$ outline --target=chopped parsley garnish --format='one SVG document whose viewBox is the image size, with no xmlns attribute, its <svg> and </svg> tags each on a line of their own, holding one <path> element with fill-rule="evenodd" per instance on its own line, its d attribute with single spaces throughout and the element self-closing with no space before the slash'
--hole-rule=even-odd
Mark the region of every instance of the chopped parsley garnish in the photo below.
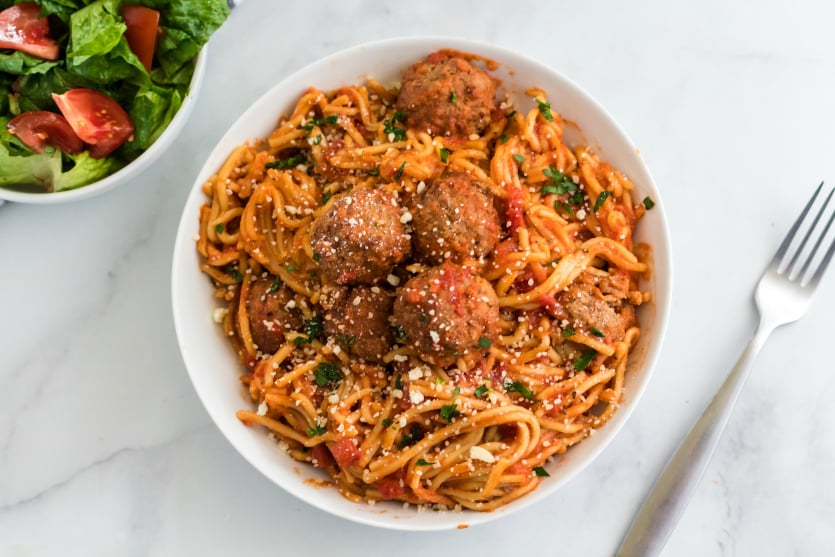
<svg viewBox="0 0 835 557">
<path fill-rule="evenodd" d="M 608 190 L 604 190 L 599 194 L 594 206 L 594 212 L 597 212 L 602 206 L 605 201 L 612 193 Z"/>
<path fill-rule="evenodd" d="M 395 180 L 399 180 L 401 179 L 406 165 L 406 161 L 403 161 L 396 173 L 395 176 Z"/>
<path fill-rule="evenodd" d="M 372 176 L 376 177 L 380 175 L 380 173 L 379 169 L 373 169 L 369 171 L 369 175 Z"/>
<path fill-rule="evenodd" d="M 356 335 L 347 335 L 342 334 L 336 336 L 337 342 L 341 343 L 351 348 L 355 343 L 356 339 Z"/>
<path fill-rule="evenodd" d="M 441 418 L 448 422 L 452 421 L 456 417 L 460 415 L 460 413 L 457 408 L 457 404 L 451 404 L 442 406 L 440 410 L 440 414 Z"/>
<path fill-rule="evenodd" d="M 292 168 L 305 163 L 307 159 L 303 153 L 298 153 L 288 158 L 281 160 L 277 160 L 266 164 L 265 167 L 268 168 L 272 168 L 282 170 Z"/>
<path fill-rule="evenodd" d="M 646 209 L 650 210 L 655 206 L 655 202 L 648 196 L 643 199 L 643 203 Z"/>
<path fill-rule="evenodd" d="M 316 136 L 310 142 L 314 145 L 318 145 L 320 144 L 322 139 L 322 135 L 321 134 Z"/>
<path fill-rule="evenodd" d="M 536 476 L 539 477 L 550 477 L 550 474 L 541 466 L 537 467 L 536 466 L 533 470 Z"/>
<path fill-rule="evenodd" d="M 302 128 L 307 131 L 311 131 L 315 126 L 320 126 L 326 124 L 330 124 L 334 125 L 338 123 L 339 116 L 335 114 L 330 116 L 318 119 L 313 119 L 304 124 Z"/>
<path fill-rule="evenodd" d="M 450 149 L 442 148 L 440 150 L 440 158 L 441 162 L 445 164 L 448 162 L 448 158 L 451 153 Z"/>
<path fill-rule="evenodd" d="M 483 336 L 479 338 L 479 344 L 483 349 L 489 348 L 492 344 L 492 340 L 486 337 Z"/>
<path fill-rule="evenodd" d="M 543 170 L 542 173 L 552 181 L 541 188 L 541 193 L 549 194 L 551 193 L 561 195 L 568 193 L 577 192 L 578 186 L 571 179 L 556 168 L 554 164 L 550 164 L 548 168 Z"/>
<path fill-rule="evenodd" d="M 513 157 L 516 162 L 521 163 L 525 161 L 525 157 L 523 155 L 519 154 L 514 154 Z"/>
<path fill-rule="evenodd" d="M 593 327 L 592 326 L 591 331 L 594 336 L 600 337 L 604 337 L 604 333 L 595 327 Z"/>
<path fill-rule="evenodd" d="M 395 335 L 395 339 L 401 341 L 409 341 L 409 338 L 404 329 L 403 326 L 399 325 L 394 328 Z"/>
<path fill-rule="evenodd" d="M 507 392 L 513 392 L 521 394 L 525 398 L 531 400 L 536 400 L 534 395 L 532 391 L 525 385 L 519 381 L 512 382 L 508 382 L 504 384 L 504 387 Z"/>
<path fill-rule="evenodd" d="M 453 399 L 457 397 L 460 393 L 460 387 L 456 385 L 453 391 L 452 396 Z"/>
<path fill-rule="evenodd" d="M 312 260 L 315 262 L 319 262 L 320 258 L 320 254 L 318 252 L 314 252 L 312 256 Z"/>
<path fill-rule="evenodd" d="M 224 223 L 219 223 L 215 226 L 215 230 L 216 234 L 220 234 L 224 232 L 224 227 L 225 229 Z"/>
<path fill-rule="evenodd" d="M 383 427 L 387 427 L 391 426 L 392 422 L 393 421 L 389 418 L 384 418 L 381 423 Z"/>
<path fill-rule="evenodd" d="M 286 272 L 292 272 L 297 270 L 299 266 L 295 265 L 290 265 L 286 266 Z"/>
<path fill-rule="evenodd" d="M 267 292 L 269 294 L 274 292 L 278 290 L 280 287 L 282 283 L 281 279 L 277 276 L 276 276 Z"/>
<path fill-rule="evenodd" d="M 301 335 L 296 337 L 293 340 L 294 345 L 299 346 L 310 343 L 311 339 L 308 337 Z"/>
<path fill-rule="evenodd" d="M 314 427 L 307 427 L 307 434 L 310 438 L 322 435 L 327 432 L 326 428 L 317 425 Z"/>
<path fill-rule="evenodd" d="M 572 207 L 568 203 L 561 201 L 555 201 L 554 206 L 555 210 L 563 209 L 566 213 L 573 217 L 574 215 L 574 211 Z"/>
<path fill-rule="evenodd" d="M 482 384 L 482 385 L 475 389 L 474 394 L 477 398 L 479 398 L 483 396 L 487 393 L 491 391 L 493 389 L 488 388 L 486 385 Z"/>
<path fill-rule="evenodd" d="M 408 432 L 404 432 L 401 437 L 398 443 L 398 448 L 402 449 L 415 443 L 421 439 L 421 431 L 417 426 L 412 425 Z"/>
<path fill-rule="evenodd" d="M 403 112 L 398 110 L 394 113 L 390 119 L 384 121 L 384 132 L 387 136 L 392 135 L 395 141 L 401 141 L 405 139 L 406 135 L 406 130 L 395 125 L 399 121 L 404 121 L 405 115 Z"/>
<path fill-rule="evenodd" d="M 310 270 L 309 273 L 308 273 L 311 278 L 315 278 L 317 275 L 317 274 L 316 270 Z"/>
<path fill-rule="evenodd" d="M 502 134 L 501 136 L 500 134 L 499 140 L 500 144 L 504 144 L 505 143 L 509 140 L 509 136 Z"/>
<path fill-rule="evenodd" d="M 338 369 L 338 364 L 331 362 L 320 362 L 316 367 L 314 371 L 314 376 L 316 384 L 320 387 L 332 382 L 339 381 L 342 377 L 342 376 Z"/>
<path fill-rule="evenodd" d="M 512 118 L 517 112 L 516 110 L 513 110 L 507 114 L 506 117 L 508 118 Z"/>
<path fill-rule="evenodd" d="M 581 371 L 587 368 L 593 358 L 596 356 L 597 352 L 594 350 L 588 350 L 575 360 L 573 365 L 576 371 Z"/>
<path fill-rule="evenodd" d="M 449 96 L 449 101 L 452 103 L 456 103 L 458 99 L 457 93 L 454 91 L 452 91 Z"/>
<path fill-rule="evenodd" d="M 321 317 L 317 316 L 313 316 L 312 318 L 306 320 L 304 324 L 304 330 L 307 335 L 310 339 L 317 338 L 321 338 L 324 333 L 324 329 Z"/>
<path fill-rule="evenodd" d="M 224 266 L 224 270 L 229 273 L 235 282 L 241 282 L 243 278 L 242 274 L 240 272 L 237 267 L 233 267 L 231 264 Z"/>
<path fill-rule="evenodd" d="M 329 201 L 333 195 L 331 191 L 329 190 L 328 190 L 324 192 L 322 199 L 322 205 L 326 205 Z"/>
<path fill-rule="evenodd" d="M 542 115 L 547 121 L 552 121 L 554 120 L 553 116 L 551 112 L 551 107 L 549 102 L 538 100 L 540 99 L 535 99 L 538 106 L 539 111 Z"/>
<path fill-rule="evenodd" d="M 395 380 L 395 388 L 399 390 L 403 389 L 401 374 L 397 374 Z"/>
<path fill-rule="evenodd" d="M 420 322 L 424 324 L 428 323 L 429 322 L 429 318 L 427 316 L 423 315 L 422 314 L 419 318 Z"/>
<path fill-rule="evenodd" d="M 567 338 L 571 337 L 575 335 L 575 330 L 571 327 L 569 326 L 564 329 L 563 334 L 563 338 Z"/>
<path fill-rule="evenodd" d="M 419 458 L 416 462 L 417 467 L 418 466 L 430 466 L 436 464 L 433 462 L 429 462 L 422 458 Z"/>
<path fill-rule="evenodd" d="M 568 196 L 568 202 L 574 204 L 581 204 L 583 201 L 583 194 L 582 192 L 578 190 Z"/>
<path fill-rule="evenodd" d="M 558 257 L 554 259 L 545 263 L 544 265 L 549 266 L 554 266 L 558 264 L 561 259 L 561 257 Z"/>
</svg>

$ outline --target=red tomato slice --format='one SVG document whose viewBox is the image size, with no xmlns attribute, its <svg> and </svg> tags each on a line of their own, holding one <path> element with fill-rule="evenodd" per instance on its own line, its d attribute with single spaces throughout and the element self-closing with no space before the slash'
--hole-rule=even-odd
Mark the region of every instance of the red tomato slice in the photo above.
<svg viewBox="0 0 835 557">
<path fill-rule="evenodd" d="M 347 438 L 343 438 L 333 443 L 329 444 L 328 447 L 334 458 L 341 468 L 348 468 L 357 462 L 360 458 L 361 454 L 354 440 Z"/>
<path fill-rule="evenodd" d="M 73 130 L 83 141 L 89 145 L 89 152 L 93 158 L 102 158 L 108 155 L 120 146 L 133 134 L 134 128 L 129 116 L 118 103 L 103 93 L 83 88 L 76 88 L 68 91 L 62 95 L 52 94 L 53 99 Z"/>
<path fill-rule="evenodd" d="M 0 48 L 5 48 L 21 51 L 34 56 L 50 60 L 56 60 L 59 56 L 59 44 L 47 36 L 49 32 L 48 18 L 39 18 L 40 9 L 34 2 L 29 2 L 12 6 L 0 12 Z"/>
<path fill-rule="evenodd" d="M 159 28 L 160 13 L 153 9 L 137 5 L 127 5 L 122 8 L 122 14 L 127 27 L 125 35 L 131 50 L 139 59 L 150 74 L 152 62 Z"/>
<path fill-rule="evenodd" d="M 19 115 L 8 122 L 7 128 L 10 133 L 19 137 L 21 141 L 38 153 L 42 153 L 46 145 L 51 145 L 67 153 L 74 154 L 80 153 L 83 149 L 83 143 L 63 116 L 52 112 L 44 111 L 29 111 Z"/>
</svg>

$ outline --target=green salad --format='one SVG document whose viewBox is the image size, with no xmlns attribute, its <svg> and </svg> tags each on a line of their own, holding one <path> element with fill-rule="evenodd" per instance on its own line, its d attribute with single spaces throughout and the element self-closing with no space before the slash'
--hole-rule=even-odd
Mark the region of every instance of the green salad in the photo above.
<svg viewBox="0 0 835 557">
<path fill-rule="evenodd" d="M 196 55 L 229 14 L 226 0 L 41 0 L 34 2 L 0 0 L 0 187 L 33 191 L 54 192 L 85 186 L 115 172 L 139 156 L 161 135 L 181 106 L 194 71 Z"/>
</svg>

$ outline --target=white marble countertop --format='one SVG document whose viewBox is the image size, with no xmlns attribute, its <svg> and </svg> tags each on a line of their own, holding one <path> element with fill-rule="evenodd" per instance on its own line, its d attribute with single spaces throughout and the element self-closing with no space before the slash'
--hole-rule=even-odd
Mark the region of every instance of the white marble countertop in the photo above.
<svg viewBox="0 0 835 557">
<path fill-rule="evenodd" d="M 539 2 L 360 2 L 318 3 L 250 0 L 238 8 L 212 41 L 204 90 L 180 139 L 150 170 L 126 186 L 87 201 L 55 207 L 8 204 L 0 209 L 0 293 L 0 556 L 323 555 L 611 555 L 663 463 L 703 409 L 753 331 L 755 316 L 751 293 L 760 272 L 815 185 L 823 179 L 835 182 L 835 4 L 828 2 Z M 248 465 L 221 436 L 198 401 L 181 361 L 172 325 L 169 280 L 174 233 L 187 192 L 210 149 L 243 110 L 283 76 L 326 54 L 367 40 L 420 33 L 484 39 L 537 58 L 574 79 L 609 109 L 639 146 L 661 189 L 672 231 L 675 263 L 674 308 L 665 346 L 649 390 L 620 435 L 588 469 L 554 496 L 503 519 L 462 531 L 414 534 L 375 530 L 322 513 L 289 496 Z M 761 355 L 711 465 L 664 556 L 826 555 L 835 547 L 835 370 L 830 347 L 835 307 L 835 272 L 830 273 L 806 318 L 776 332 Z"/>
</svg>

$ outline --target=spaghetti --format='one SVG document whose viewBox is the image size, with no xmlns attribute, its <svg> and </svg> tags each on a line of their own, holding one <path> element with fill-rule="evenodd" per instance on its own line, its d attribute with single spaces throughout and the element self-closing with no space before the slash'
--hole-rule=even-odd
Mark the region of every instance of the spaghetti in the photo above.
<svg viewBox="0 0 835 557">
<path fill-rule="evenodd" d="M 632 230 L 647 208 L 635 200 L 632 182 L 585 147 L 569 148 L 563 141 L 563 121 L 538 88 L 525 92 L 535 102 L 527 114 L 498 105 L 487 118 L 479 111 L 479 132 L 461 136 L 461 118 L 452 133 L 432 128 L 438 118 L 417 123 L 398 108 L 399 91 L 372 81 L 327 92 L 309 88 L 266 140 L 239 146 L 203 187 L 208 200 L 201 210 L 198 246 L 202 270 L 210 277 L 225 307 L 214 312 L 245 368 L 241 378 L 257 408 L 237 412 L 243 424 L 264 426 L 293 458 L 325 469 L 344 496 L 355 501 L 398 500 L 441 507 L 490 511 L 532 491 L 546 477 L 545 462 L 586 438 L 610 419 L 622 397 L 628 357 L 641 332 L 633 308 L 652 299 L 637 283 L 649 271 L 633 245 Z M 408 203 L 447 175 L 464 173 L 477 182 L 500 216 L 496 241 L 489 253 L 459 263 L 491 290 L 489 298 L 497 300 L 492 328 L 447 358 L 430 357 L 405 335 L 391 301 L 435 264 L 401 250 L 379 280 L 363 278 L 359 287 L 372 293 L 355 312 L 355 323 L 342 334 L 327 332 L 333 292 L 343 292 L 330 269 L 312 241 L 317 221 L 336 215 L 341 200 L 370 189 L 391 197 L 409 239 L 417 227 Z M 374 348 L 358 358 L 359 336 L 373 321 Z M 434 58 L 483 62 L 461 53 L 436 53 Z M 452 104 L 469 102 L 462 90 L 446 99 Z M 371 300 L 367 322 L 363 318 L 366 300 Z"/>
</svg>

